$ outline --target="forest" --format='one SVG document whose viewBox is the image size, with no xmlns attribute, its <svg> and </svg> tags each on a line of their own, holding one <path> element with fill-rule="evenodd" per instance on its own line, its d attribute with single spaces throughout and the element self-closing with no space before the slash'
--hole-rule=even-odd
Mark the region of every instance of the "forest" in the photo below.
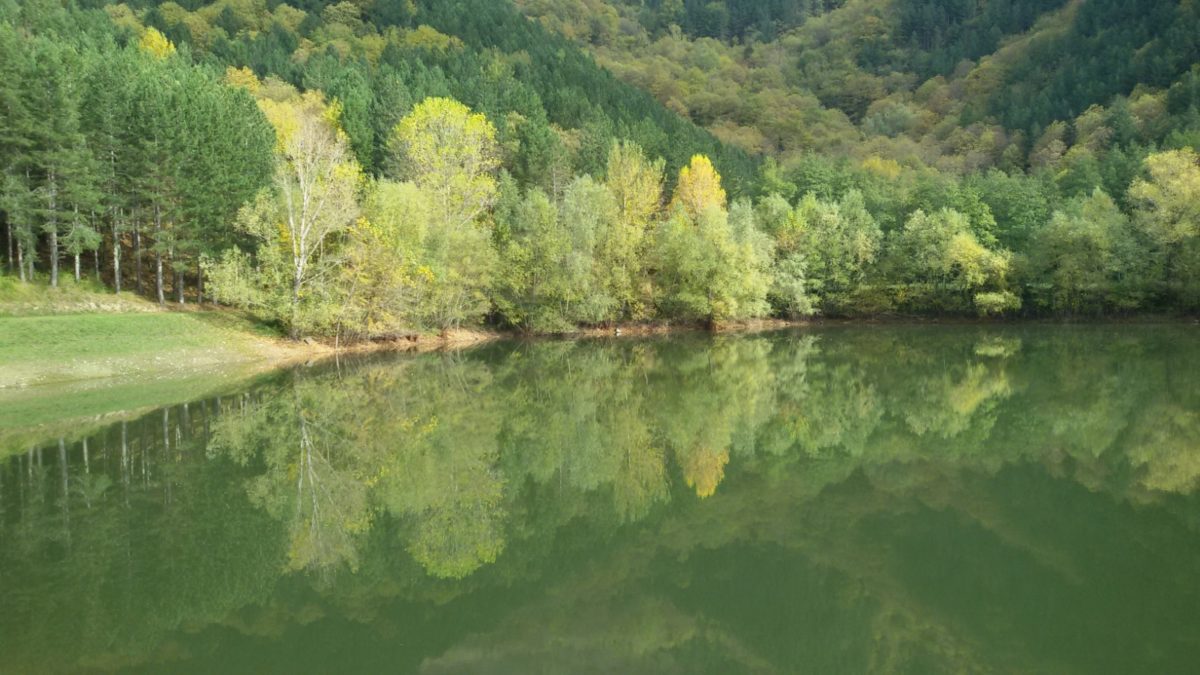
<svg viewBox="0 0 1200 675">
<path fill-rule="evenodd" d="M 905 0 L 788 1 L 438 0 L 229 0 L 207 1 L 0 0 L 0 222 L 5 236 L 0 287 L 94 282 L 168 303 L 215 303 L 247 310 L 291 335 L 367 339 L 487 324 L 534 333 L 633 322 L 724 323 L 766 317 L 913 315 L 1010 316 L 1195 313 L 1200 304 L 1200 9 L 1191 3 L 1154 1 L 1137 11 L 1120 2 Z"/>
</svg>

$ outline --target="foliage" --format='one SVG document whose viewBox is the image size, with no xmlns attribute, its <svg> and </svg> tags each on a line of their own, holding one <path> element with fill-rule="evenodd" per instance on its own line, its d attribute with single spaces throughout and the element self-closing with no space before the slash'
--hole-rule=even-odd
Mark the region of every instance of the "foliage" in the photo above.
<svg viewBox="0 0 1200 675">
<path fill-rule="evenodd" d="M 25 282 L 58 282 L 63 259 L 113 287 L 178 301 L 214 299 L 248 309 L 298 336 L 312 334 L 368 339 L 493 322 L 536 332 L 646 320 L 722 322 L 767 316 L 846 315 L 884 312 L 985 314 L 1174 311 L 1200 307 L 1200 237 L 1196 236 L 1198 74 L 1192 64 L 1195 7 L 1162 2 L 1134 15 L 1110 1 L 1010 0 L 990 3 L 895 0 L 634 3 L 627 0 L 283 3 L 151 2 L 93 8 L 37 2 L 0 4 L 0 211 L 6 272 Z"/>
</svg>

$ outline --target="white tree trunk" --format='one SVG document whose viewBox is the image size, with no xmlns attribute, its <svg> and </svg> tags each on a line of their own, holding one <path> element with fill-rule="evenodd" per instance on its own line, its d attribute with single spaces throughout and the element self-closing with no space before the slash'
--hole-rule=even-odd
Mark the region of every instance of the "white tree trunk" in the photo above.
<svg viewBox="0 0 1200 675">
<path fill-rule="evenodd" d="M 159 246 L 160 242 L 158 240 L 161 234 L 162 229 L 161 224 L 161 212 L 157 203 L 154 208 L 155 228 L 155 263 L 156 295 L 158 303 L 161 305 L 165 304 L 163 284 L 163 267 L 162 254 Z"/>
<path fill-rule="evenodd" d="M 56 208 L 56 193 L 55 178 L 52 172 L 49 177 L 50 182 L 49 195 L 50 226 L 49 231 L 51 266 L 51 287 L 58 287 L 59 265 L 58 234 L 58 228 Z"/>
<path fill-rule="evenodd" d="M 120 250 L 120 243 L 118 223 L 115 219 L 112 226 L 113 238 L 113 264 L 115 293 L 119 294 L 121 290 Z"/>
</svg>

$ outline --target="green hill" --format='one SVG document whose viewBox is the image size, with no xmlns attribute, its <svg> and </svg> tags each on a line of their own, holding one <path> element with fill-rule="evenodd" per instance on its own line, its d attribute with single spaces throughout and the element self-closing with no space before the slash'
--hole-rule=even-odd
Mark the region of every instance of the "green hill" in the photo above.
<svg viewBox="0 0 1200 675">
<path fill-rule="evenodd" d="M 483 324 L 544 333 L 643 321 L 717 324 L 769 316 L 914 314 L 1055 315 L 1194 312 L 1200 302 L 1200 11 L 1194 2 L 1083 0 L 291 0 L 9 2 L 0 2 L 0 206 L 6 273 L 18 283 L 59 285 L 59 277 L 92 272 L 110 287 L 179 303 L 217 301 L 249 311 L 291 334 L 376 339 Z"/>
<path fill-rule="evenodd" d="M 1055 121 L 1069 123 L 1095 105 L 1119 108 L 1113 115 L 1129 116 L 1115 141 L 1161 144 L 1172 132 L 1195 133 L 1195 67 L 1200 60 L 1200 12 L 1193 3 L 1158 0 L 1147 2 L 1039 0 L 849 0 L 845 2 L 633 2 L 618 0 L 518 1 L 525 13 L 589 46 L 600 62 L 729 141 L 786 159 L 810 151 L 866 157 L 871 154 L 963 171 L 1026 166 L 1038 140 Z M 1149 109 L 1163 106 L 1171 90 L 1170 110 L 1148 121 Z"/>
</svg>

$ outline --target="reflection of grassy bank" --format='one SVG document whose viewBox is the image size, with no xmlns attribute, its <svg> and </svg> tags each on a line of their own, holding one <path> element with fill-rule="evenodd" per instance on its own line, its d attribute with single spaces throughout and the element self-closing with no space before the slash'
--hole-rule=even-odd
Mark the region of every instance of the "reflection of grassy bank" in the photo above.
<svg viewBox="0 0 1200 675">
<path fill-rule="evenodd" d="M 58 436 L 71 440 L 88 436 L 98 429 L 121 420 L 136 418 L 149 410 L 242 389 L 253 374 L 271 366 L 272 362 L 260 361 L 212 369 L 207 372 L 173 377 L 139 377 L 52 384 L 29 388 L 0 390 L 0 458 L 14 452 L 26 450 L 29 444 Z"/>
</svg>

